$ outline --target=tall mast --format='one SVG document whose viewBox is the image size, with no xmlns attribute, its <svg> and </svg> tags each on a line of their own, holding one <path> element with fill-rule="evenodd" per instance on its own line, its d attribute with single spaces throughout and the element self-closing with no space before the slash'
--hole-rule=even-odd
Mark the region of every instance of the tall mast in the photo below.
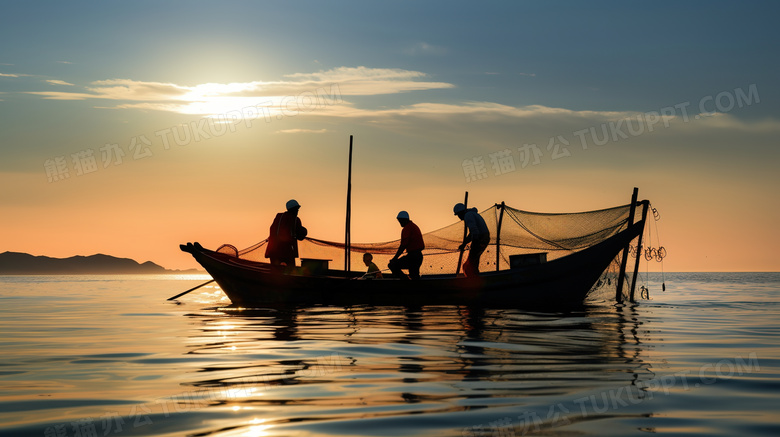
<svg viewBox="0 0 780 437">
<path fill-rule="evenodd" d="M 345 242 L 345 272 L 349 271 L 351 267 L 350 257 L 351 247 L 351 184 L 352 162 L 353 136 L 350 134 L 349 153 L 348 175 L 347 188 L 346 215 Z"/>
<path fill-rule="evenodd" d="M 503 200 L 500 205 L 497 205 L 500 210 L 500 212 L 497 226 L 496 237 L 496 271 L 499 271 L 500 255 L 500 239 L 502 223 L 505 207 L 505 203 Z"/>
</svg>

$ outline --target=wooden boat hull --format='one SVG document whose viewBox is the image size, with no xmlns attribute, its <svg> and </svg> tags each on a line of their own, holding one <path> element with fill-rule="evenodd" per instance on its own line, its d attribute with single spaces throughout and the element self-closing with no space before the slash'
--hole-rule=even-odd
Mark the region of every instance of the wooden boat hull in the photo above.
<svg viewBox="0 0 780 437">
<path fill-rule="evenodd" d="M 216 281 L 227 296 L 236 305 L 251 307 L 267 305 L 334 305 L 345 306 L 358 304 L 389 305 L 476 304 L 490 306 L 515 307 L 581 305 L 590 290 L 615 257 L 636 237 L 642 233 L 644 222 L 640 221 L 605 241 L 576 253 L 546 263 L 496 272 L 483 272 L 479 278 L 457 278 L 453 275 L 427 275 L 416 281 L 393 279 L 371 280 L 357 280 L 361 273 L 329 270 L 323 275 L 289 274 L 270 264 L 244 260 L 203 248 L 198 243 L 182 245 L 180 249 L 190 253 Z"/>
</svg>

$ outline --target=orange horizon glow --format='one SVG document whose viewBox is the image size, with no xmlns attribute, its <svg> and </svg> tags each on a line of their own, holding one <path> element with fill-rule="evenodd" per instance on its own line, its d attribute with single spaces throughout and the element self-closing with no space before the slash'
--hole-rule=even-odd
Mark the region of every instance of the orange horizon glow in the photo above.
<svg viewBox="0 0 780 437">
<path fill-rule="evenodd" d="M 201 268 L 190 255 L 179 251 L 178 244 L 197 241 L 211 249 L 227 243 L 243 249 L 265 239 L 271 222 L 288 198 L 295 197 L 302 205 L 300 216 L 311 237 L 339 242 L 344 240 L 345 178 L 322 192 L 307 192 L 299 188 L 293 196 L 278 192 L 268 199 L 248 201 L 242 191 L 231 197 L 208 197 L 199 192 L 169 198 L 165 189 L 154 193 L 151 186 L 136 185 L 138 192 L 134 201 L 123 198 L 112 200 L 110 194 L 92 190 L 93 195 L 69 206 L 19 205 L 9 209 L 3 233 L 3 251 L 15 251 L 60 258 L 99 253 L 134 259 L 140 263 L 151 261 L 168 269 L 181 270 Z M 669 253 L 663 264 L 642 261 L 641 271 L 704 272 L 779 271 L 770 246 L 762 253 L 751 249 L 742 253 L 728 249 L 762 238 L 762 227 L 758 226 L 733 235 L 718 233 L 722 223 L 703 221 L 690 228 L 691 221 L 679 212 L 689 197 L 652 199 L 653 190 L 640 190 L 640 198 L 648 197 L 661 214 L 660 222 L 649 220 L 646 234 L 651 246 L 663 245 Z M 405 209 L 425 233 L 456 222 L 451 213 L 452 204 L 462 201 L 463 191 L 437 189 L 448 196 L 435 196 L 412 189 L 399 190 L 395 198 L 373 194 L 353 180 L 352 243 L 393 241 L 400 237 L 400 228 L 394 217 L 398 210 Z M 587 199 L 582 193 L 575 199 L 569 199 L 569 209 L 556 199 L 565 187 L 533 188 L 538 194 L 523 204 L 508 198 L 496 198 L 480 186 L 469 191 L 470 205 L 483 210 L 503 200 L 512 207 L 541 212 L 576 212 L 609 207 L 629 203 L 631 186 L 622 190 L 616 188 L 610 193 Z M 724 214 L 723 220 L 737 220 L 739 214 Z M 46 189 L 69 188 L 65 183 L 56 187 L 46 183 Z"/>
</svg>

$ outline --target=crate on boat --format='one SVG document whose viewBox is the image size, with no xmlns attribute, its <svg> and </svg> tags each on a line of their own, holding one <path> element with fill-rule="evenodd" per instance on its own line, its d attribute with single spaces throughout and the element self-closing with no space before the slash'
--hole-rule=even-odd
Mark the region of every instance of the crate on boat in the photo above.
<svg viewBox="0 0 780 437">
<path fill-rule="evenodd" d="M 329 268 L 329 263 L 330 259 L 323 259 L 301 258 L 301 268 L 304 275 L 325 275 Z"/>
<path fill-rule="evenodd" d="M 510 264 L 510 268 L 520 268 L 528 266 L 541 264 L 547 262 L 547 252 L 542 252 L 540 253 L 535 253 L 516 255 L 509 255 Z"/>
</svg>

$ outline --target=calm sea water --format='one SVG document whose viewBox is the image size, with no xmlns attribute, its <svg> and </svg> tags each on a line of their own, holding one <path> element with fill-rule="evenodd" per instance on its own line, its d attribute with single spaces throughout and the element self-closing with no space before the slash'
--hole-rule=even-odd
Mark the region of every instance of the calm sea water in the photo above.
<svg viewBox="0 0 780 437">
<path fill-rule="evenodd" d="M 580 312 L 550 313 L 458 307 L 373 307 L 233 310 L 223 307 L 229 303 L 215 286 L 204 287 L 172 303 L 165 299 L 204 281 L 203 277 L 137 276 L 0 277 L 0 435 L 55 437 L 129 436 L 499 436 L 544 435 L 625 436 L 658 433 L 673 436 L 780 436 L 780 273 L 740 274 L 666 274 L 666 292 L 655 279 L 648 282 L 652 299 L 633 306 L 618 306 L 596 299 Z"/>
</svg>

